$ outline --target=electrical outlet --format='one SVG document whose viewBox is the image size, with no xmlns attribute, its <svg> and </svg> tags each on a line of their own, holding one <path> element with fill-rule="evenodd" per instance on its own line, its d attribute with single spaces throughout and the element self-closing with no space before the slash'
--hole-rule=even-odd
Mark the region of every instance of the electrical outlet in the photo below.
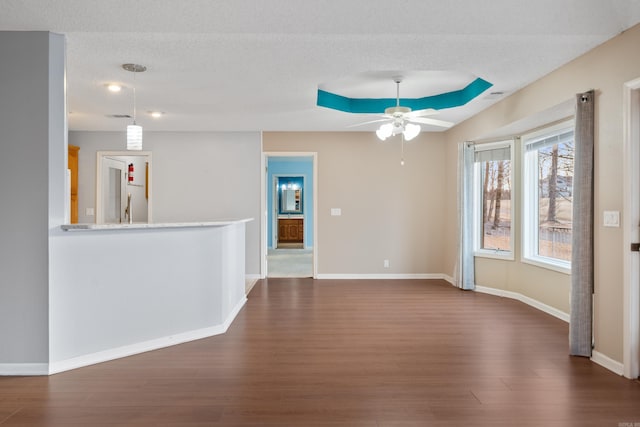
<svg viewBox="0 0 640 427">
<path fill-rule="evenodd" d="M 383 263 L 384 268 L 389 268 L 390 266 L 389 260 L 387 259 L 385 259 Z"/>
<path fill-rule="evenodd" d="M 94 208 L 92 207 L 88 207 L 86 208 L 85 209 L 85 215 L 88 216 L 94 216 Z"/>
</svg>

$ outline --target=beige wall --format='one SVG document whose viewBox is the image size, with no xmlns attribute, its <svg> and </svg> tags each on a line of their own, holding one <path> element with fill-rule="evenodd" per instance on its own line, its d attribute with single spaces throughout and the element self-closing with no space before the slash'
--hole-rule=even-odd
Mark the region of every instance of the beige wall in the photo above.
<svg viewBox="0 0 640 427">
<path fill-rule="evenodd" d="M 320 132 L 288 133 L 264 132 L 263 137 L 263 151 L 318 152 L 318 274 L 442 274 L 444 232 L 443 225 L 451 212 L 441 208 L 445 193 L 445 166 L 442 161 L 445 155 L 444 135 L 438 133 L 422 135 L 405 145 L 405 166 L 400 165 L 400 140 L 380 142 L 373 132 Z M 342 216 L 330 216 L 330 208 L 341 208 Z M 383 259 L 390 259 L 390 268 L 383 268 Z"/>
<path fill-rule="evenodd" d="M 622 228 L 603 228 L 602 213 L 605 209 L 621 211 L 624 218 L 622 189 L 623 139 L 622 96 L 623 84 L 640 76 L 640 56 L 637 51 L 640 44 L 640 25 L 631 29 L 516 93 L 487 110 L 447 132 L 446 169 L 448 186 L 446 204 L 447 210 L 454 211 L 456 204 L 452 191 L 455 187 L 456 142 L 473 140 L 500 133 L 499 129 L 518 122 L 522 131 L 526 130 L 523 122 L 575 97 L 575 93 L 596 89 L 595 204 L 595 350 L 617 361 L 622 361 L 623 249 Z M 477 283 L 518 292 L 564 311 L 568 311 L 569 299 L 569 277 L 520 263 L 482 259 L 476 261 Z M 444 260 L 444 271 L 452 271 L 456 256 L 455 247 L 449 244 Z M 453 238 L 457 233 L 455 221 L 447 223 L 446 235 Z"/>
</svg>

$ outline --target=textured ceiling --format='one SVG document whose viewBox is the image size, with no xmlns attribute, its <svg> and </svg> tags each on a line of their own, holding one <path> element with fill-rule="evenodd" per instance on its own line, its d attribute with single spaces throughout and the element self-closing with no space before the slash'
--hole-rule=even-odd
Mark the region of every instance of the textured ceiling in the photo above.
<svg viewBox="0 0 640 427">
<path fill-rule="evenodd" d="M 69 126 L 71 130 L 122 130 L 129 120 L 107 117 L 114 114 L 132 114 L 132 74 L 121 69 L 121 64 L 131 62 L 147 65 L 149 71 L 136 75 L 138 122 L 148 130 L 279 130 L 354 130 L 348 126 L 368 118 L 315 106 L 318 84 L 345 79 L 362 72 L 398 73 L 424 70 L 468 72 L 494 84 L 487 92 L 464 106 L 440 111 L 438 118 L 459 123 L 500 99 L 486 94 L 498 90 L 508 95 L 566 63 L 640 21 L 640 0 L 397 0 L 393 2 L 378 0 L 263 0 L 218 1 L 212 0 L 0 0 L 0 30 L 47 30 L 67 35 Z M 118 94 L 107 93 L 105 84 L 117 81 L 129 87 Z M 145 114 L 153 109 L 167 112 L 163 118 L 155 120 Z M 402 97 L 412 97 L 414 84 L 408 80 Z M 395 97 L 395 87 L 391 80 L 389 89 Z M 387 92 L 370 97 L 387 97 Z"/>
</svg>

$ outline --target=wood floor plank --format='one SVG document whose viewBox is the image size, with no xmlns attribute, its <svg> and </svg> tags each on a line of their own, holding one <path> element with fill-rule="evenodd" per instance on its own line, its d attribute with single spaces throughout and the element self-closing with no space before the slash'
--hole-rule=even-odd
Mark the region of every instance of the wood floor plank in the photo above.
<svg viewBox="0 0 640 427">
<path fill-rule="evenodd" d="M 618 376 L 584 358 L 568 357 L 568 324 L 514 300 L 459 290 L 440 280 L 357 280 L 268 279 L 257 282 L 248 297 L 248 301 L 226 334 L 46 377 L 0 377 L 0 426 L 239 426 L 383 427 L 422 426 L 521 426 L 525 427 L 608 426 L 617 427 L 623 423 L 640 423 L 640 384 Z"/>
</svg>

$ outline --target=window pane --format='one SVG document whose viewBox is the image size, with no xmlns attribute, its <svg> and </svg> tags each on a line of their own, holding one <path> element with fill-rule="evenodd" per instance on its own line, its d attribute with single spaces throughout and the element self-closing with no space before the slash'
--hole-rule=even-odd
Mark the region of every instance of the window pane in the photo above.
<svg viewBox="0 0 640 427">
<path fill-rule="evenodd" d="M 569 261 L 571 260 L 572 206 L 572 196 L 574 147 L 572 133 L 570 138 L 564 138 L 562 142 L 541 148 L 537 151 L 538 155 L 538 254 L 542 256 Z"/>
<path fill-rule="evenodd" d="M 482 198 L 481 202 L 482 214 L 482 227 L 480 249 L 500 250 L 511 251 L 511 160 L 493 160 L 480 162 L 482 178 Z"/>
</svg>

